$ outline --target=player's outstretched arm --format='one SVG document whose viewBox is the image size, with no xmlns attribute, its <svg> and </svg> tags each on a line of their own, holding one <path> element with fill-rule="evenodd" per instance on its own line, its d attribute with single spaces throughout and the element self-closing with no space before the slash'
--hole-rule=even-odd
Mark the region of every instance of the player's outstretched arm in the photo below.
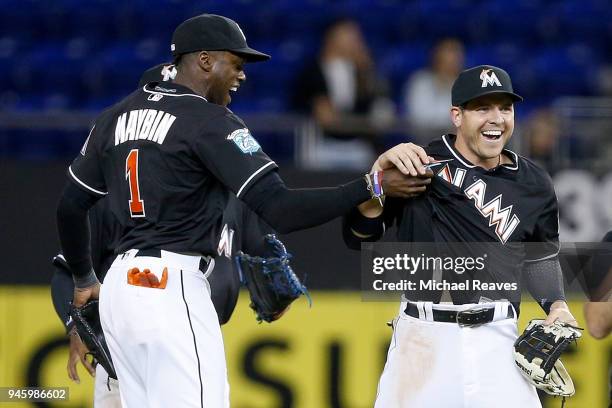
<svg viewBox="0 0 612 408">
<path fill-rule="evenodd" d="M 250 208 L 263 218 L 271 227 L 281 233 L 286 233 L 319 225 L 345 214 L 359 204 L 372 198 L 365 179 L 361 178 L 337 187 L 301 189 L 288 189 L 276 171 L 266 174 L 251 187 L 242 198 Z M 383 176 L 382 185 L 385 194 L 390 196 L 403 197 L 408 196 L 414 187 L 409 177 L 403 175 L 397 170 L 391 169 Z"/>
</svg>

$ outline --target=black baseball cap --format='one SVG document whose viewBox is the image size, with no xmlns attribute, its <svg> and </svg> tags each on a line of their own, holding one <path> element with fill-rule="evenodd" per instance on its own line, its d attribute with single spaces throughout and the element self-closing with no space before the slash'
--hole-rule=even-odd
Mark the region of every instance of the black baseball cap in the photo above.
<svg viewBox="0 0 612 408">
<path fill-rule="evenodd" d="M 211 14 L 201 14 L 185 21 L 178 26 L 173 34 L 171 48 L 172 53 L 174 57 L 184 54 L 202 50 L 211 51 L 230 51 L 241 56 L 248 62 L 264 61 L 270 59 L 270 56 L 248 47 L 244 34 L 236 22 L 228 18 L 222 16 Z"/>
<path fill-rule="evenodd" d="M 506 71 L 500 68 L 488 65 L 481 65 L 462 71 L 452 86 L 452 106 L 462 106 L 472 100 L 484 95 L 499 93 L 511 96 L 514 101 L 523 101 L 522 97 L 514 92 L 510 77 Z"/>
<path fill-rule="evenodd" d="M 138 88 L 142 87 L 148 83 L 153 82 L 160 82 L 172 80 L 176 75 L 176 69 L 172 63 L 169 62 L 165 63 L 159 64 L 146 70 L 142 75 L 139 81 Z"/>
</svg>

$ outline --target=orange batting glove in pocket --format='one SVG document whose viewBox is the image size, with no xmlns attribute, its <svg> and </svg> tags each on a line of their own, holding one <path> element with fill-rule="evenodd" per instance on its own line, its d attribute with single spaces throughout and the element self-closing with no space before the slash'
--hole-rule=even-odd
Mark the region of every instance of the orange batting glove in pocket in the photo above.
<svg viewBox="0 0 612 408">
<path fill-rule="evenodd" d="M 162 275 L 161 282 L 156 275 L 152 273 L 149 269 L 145 269 L 141 272 L 138 268 L 131 268 L 127 274 L 128 284 L 138 286 L 150 288 L 165 289 L 167 284 L 168 274 L 167 268 L 164 268 Z"/>
</svg>

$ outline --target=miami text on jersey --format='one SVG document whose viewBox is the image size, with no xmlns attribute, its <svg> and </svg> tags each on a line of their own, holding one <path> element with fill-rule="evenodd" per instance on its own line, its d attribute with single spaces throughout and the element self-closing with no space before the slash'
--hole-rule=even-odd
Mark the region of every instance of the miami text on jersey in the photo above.
<svg viewBox="0 0 612 408">
<path fill-rule="evenodd" d="M 490 227 L 495 225 L 495 231 L 497 236 L 502 243 L 506 242 L 519 224 L 521 220 L 514 214 L 512 214 L 512 205 L 506 207 L 502 209 L 502 194 L 500 194 L 485 204 L 485 196 L 487 185 L 483 180 L 478 179 L 465 189 L 464 193 L 469 199 L 473 200 L 475 206 L 479 211 L 483 217 L 488 218 Z M 456 168 L 454 176 L 451 176 L 451 171 L 449 165 L 447 165 L 439 171 L 437 175 L 444 180 L 460 188 L 465 178 L 466 170 L 461 168 Z"/>
<path fill-rule="evenodd" d="M 141 109 L 123 113 L 118 117 L 115 132 L 115 146 L 130 140 L 148 140 L 162 144 L 170 128 L 176 119 L 176 116 L 170 114 L 163 111 L 159 111 L 152 109 Z"/>
</svg>

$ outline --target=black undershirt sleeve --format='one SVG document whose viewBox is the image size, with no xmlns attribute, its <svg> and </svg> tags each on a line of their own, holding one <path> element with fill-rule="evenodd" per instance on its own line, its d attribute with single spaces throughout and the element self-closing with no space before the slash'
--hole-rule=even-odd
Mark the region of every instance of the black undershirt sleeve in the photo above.
<svg viewBox="0 0 612 408">
<path fill-rule="evenodd" d="M 544 311 L 549 314 L 551 305 L 556 301 L 561 300 L 566 301 L 565 295 L 562 271 L 558 257 L 533 262 L 526 262 L 524 268 L 524 281 L 528 290 Z"/>
<path fill-rule="evenodd" d="M 62 252 L 73 274 L 77 286 L 86 287 L 96 282 L 95 273 L 93 272 L 90 248 L 90 232 L 89 221 L 87 216 L 89 208 L 91 208 L 100 197 L 88 193 L 78 187 L 72 182 L 68 182 L 60 199 L 57 210 L 57 224 Z"/>
<path fill-rule="evenodd" d="M 288 189 L 276 171 L 267 174 L 250 187 L 242 199 L 273 228 L 282 234 L 319 225 L 345 214 L 352 208 L 370 198 L 365 180 L 361 178 L 336 187 L 301 189 Z"/>
</svg>

